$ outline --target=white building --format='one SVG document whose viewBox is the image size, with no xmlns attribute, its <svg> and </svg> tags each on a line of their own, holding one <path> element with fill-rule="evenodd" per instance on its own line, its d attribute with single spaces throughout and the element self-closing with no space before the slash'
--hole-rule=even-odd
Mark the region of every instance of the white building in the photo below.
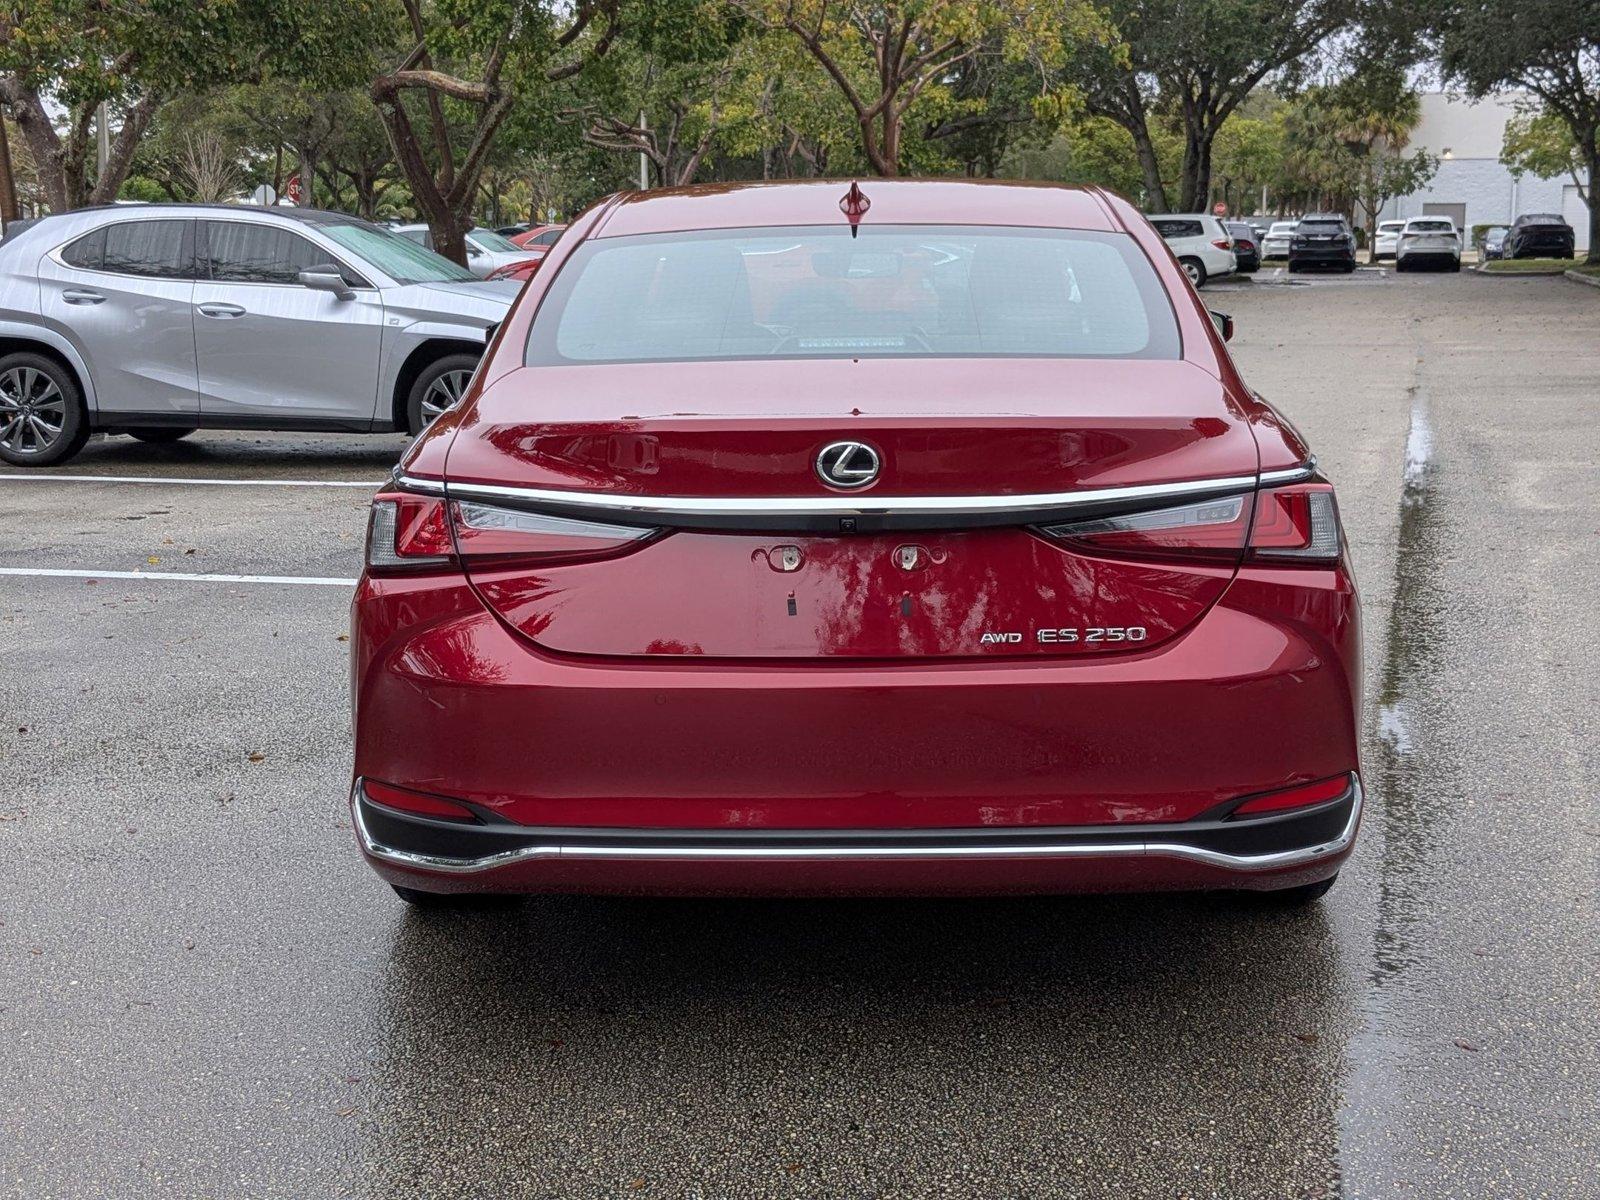
<svg viewBox="0 0 1600 1200">
<path fill-rule="evenodd" d="M 1515 216 L 1526 213 L 1559 213 L 1574 228 L 1579 255 L 1587 249 L 1589 224 L 1586 207 L 1571 177 L 1564 176 L 1546 180 L 1525 172 L 1519 179 L 1499 161 L 1505 124 L 1515 113 L 1520 94 L 1510 93 L 1474 102 L 1449 93 L 1434 92 L 1421 94 L 1421 118 L 1408 143 L 1407 150 L 1424 149 L 1440 158 L 1438 169 L 1428 186 L 1410 195 L 1389 200 L 1381 214 L 1383 219 L 1428 215 L 1449 215 L 1468 236 L 1473 225 L 1511 223 Z"/>
</svg>

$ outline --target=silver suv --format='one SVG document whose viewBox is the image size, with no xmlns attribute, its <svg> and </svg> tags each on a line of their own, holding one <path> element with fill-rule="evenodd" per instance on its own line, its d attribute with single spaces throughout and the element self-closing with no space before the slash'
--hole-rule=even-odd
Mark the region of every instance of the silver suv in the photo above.
<svg viewBox="0 0 1600 1200">
<path fill-rule="evenodd" d="M 457 400 L 521 284 L 486 282 L 403 237 L 348 216 L 312 210 L 192 205 L 121 205 L 69 212 L 40 220 L 0 242 L 0 459 L 16 465 L 52 465 L 75 455 L 92 432 L 125 433 L 152 442 L 174 441 L 199 428 L 365 432 L 420 429 Z"/>
</svg>

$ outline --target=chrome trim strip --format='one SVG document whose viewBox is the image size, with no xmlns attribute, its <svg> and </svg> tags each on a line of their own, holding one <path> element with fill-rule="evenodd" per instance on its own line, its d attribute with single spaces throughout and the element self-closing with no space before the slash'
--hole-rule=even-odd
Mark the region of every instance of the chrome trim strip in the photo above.
<svg viewBox="0 0 1600 1200">
<path fill-rule="evenodd" d="M 491 500 L 500 499 L 642 517 L 665 516 L 713 518 L 762 517 L 843 517 L 909 515 L 942 516 L 1036 514 L 1042 510 L 1064 510 L 1204 494 L 1222 494 L 1254 489 L 1259 483 L 1256 474 L 1156 484 L 1025 495 L 837 497 L 659 497 L 437 481 L 399 474 L 395 483 L 404 489 L 439 495 Z"/>
<path fill-rule="evenodd" d="M 1351 813 L 1341 834 L 1329 841 L 1292 850 L 1256 855 L 1234 855 L 1180 843 L 1135 841 L 1086 845 L 1079 843 L 984 847 L 765 847 L 709 846 L 692 849 L 643 845 L 576 847 L 553 844 L 529 846 L 473 859 L 448 858 L 398 850 L 378 843 L 365 825 L 354 788 L 351 795 L 352 820 L 362 849 L 374 859 L 400 867 L 456 875 L 475 875 L 526 861 L 548 860 L 701 862 L 706 861 L 762 861 L 980 860 L 1051 858 L 1157 857 L 1185 859 L 1220 868 L 1245 872 L 1287 868 L 1326 858 L 1343 851 L 1354 841 L 1365 796 L 1359 780 L 1355 780 Z"/>
<path fill-rule="evenodd" d="M 1273 486 L 1304 481 L 1312 477 L 1316 470 L 1316 460 L 1314 456 L 1298 467 L 1261 472 L 1258 477 L 1260 486 Z"/>
</svg>

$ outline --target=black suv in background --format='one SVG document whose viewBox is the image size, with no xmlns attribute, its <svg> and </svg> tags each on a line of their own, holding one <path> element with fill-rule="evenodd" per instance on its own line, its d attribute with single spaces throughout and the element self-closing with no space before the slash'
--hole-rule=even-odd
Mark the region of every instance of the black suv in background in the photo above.
<svg viewBox="0 0 1600 1200">
<path fill-rule="evenodd" d="M 1502 256 L 1509 259 L 1543 257 L 1571 259 L 1575 256 L 1575 232 L 1561 217 L 1553 214 L 1523 214 L 1516 218 L 1504 241 Z"/>
<path fill-rule="evenodd" d="M 1231 238 L 1236 258 L 1238 272 L 1244 274 L 1255 273 L 1261 266 L 1261 237 L 1250 224 L 1240 221 L 1224 222 L 1224 228 Z"/>
<path fill-rule="evenodd" d="M 1351 274 L 1356 268 L 1356 249 L 1354 235 L 1346 219 L 1341 214 L 1309 214 L 1299 221 L 1290 240 L 1288 255 L 1288 271 L 1294 273 L 1309 266 L 1330 266 Z"/>
</svg>

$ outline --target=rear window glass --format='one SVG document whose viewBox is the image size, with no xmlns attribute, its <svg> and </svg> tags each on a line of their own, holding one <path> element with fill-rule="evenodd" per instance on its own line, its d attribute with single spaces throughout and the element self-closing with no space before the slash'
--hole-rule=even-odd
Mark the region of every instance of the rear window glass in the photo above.
<svg viewBox="0 0 1600 1200">
<path fill-rule="evenodd" d="M 1205 237 L 1205 232 L 1201 222 L 1194 220 L 1177 220 L 1152 218 L 1153 225 L 1163 238 Z"/>
<path fill-rule="evenodd" d="M 1519 223 L 1525 225 L 1565 225 L 1564 220 L 1557 215 L 1530 215 L 1519 218 Z"/>
<path fill-rule="evenodd" d="M 1344 232 L 1344 226 L 1340 221 L 1310 221 L 1301 221 L 1297 227 L 1297 232 L 1313 235 L 1324 235 Z"/>
<path fill-rule="evenodd" d="M 1453 224 L 1447 220 L 1415 220 L 1410 223 L 1409 228 L 1414 231 L 1423 232 L 1453 232 L 1454 228 Z"/>
<path fill-rule="evenodd" d="M 979 356 L 1177 358 L 1181 346 L 1172 307 L 1149 261 L 1128 235 L 1062 230 L 879 226 L 852 238 L 843 222 L 837 227 L 761 228 L 597 239 L 581 245 L 555 279 L 531 331 L 526 361 L 535 364 L 798 358 Z"/>
</svg>

